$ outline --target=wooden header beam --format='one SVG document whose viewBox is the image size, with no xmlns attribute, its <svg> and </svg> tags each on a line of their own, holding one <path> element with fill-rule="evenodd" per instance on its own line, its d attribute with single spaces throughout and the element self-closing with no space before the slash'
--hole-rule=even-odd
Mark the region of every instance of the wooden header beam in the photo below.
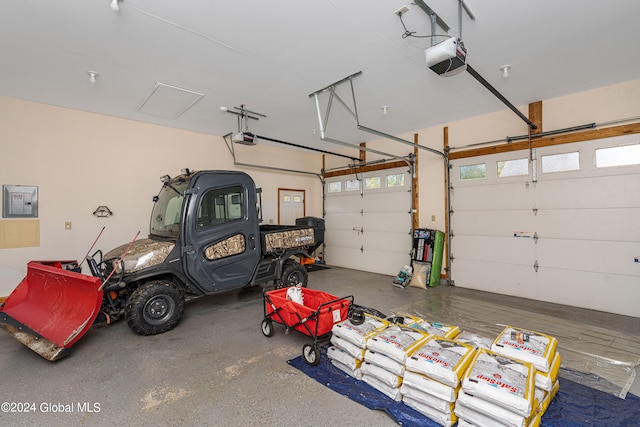
<svg viewBox="0 0 640 427">
<path fill-rule="evenodd" d="M 640 122 L 631 124 L 611 127 L 600 129 L 577 132 L 561 135 L 538 138 L 531 141 L 531 148 L 537 148 L 578 142 L 606 138 L 640 133 Z M 449 160 L 455 160 L 465 158 L 509 152 L 530 149 L 528 140 L 523 141 L 486 147 L 454 152 L 449 152 Z"/>
</svg>

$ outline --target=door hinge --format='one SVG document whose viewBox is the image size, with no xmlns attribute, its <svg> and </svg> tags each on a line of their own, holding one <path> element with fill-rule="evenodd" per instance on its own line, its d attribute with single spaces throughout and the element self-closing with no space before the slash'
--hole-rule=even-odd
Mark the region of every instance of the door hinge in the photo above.
<svg viewBox="0 0 640 427">
<path fill-rule="evenodd" d="M 539 266 L 538 262 L 536 261 L 538 260 L 536 260 L 533 266 L 536 273 L 537 271 L 538 273 Z"/>
<path fill-rule="evenodd" d="M 198 194 L 199 190 L 199 188 L 198 187 L 195 187 L 185 190 L 184 194 L 187 195 Z"/>
<path fill-rule="evenodd" d="M 539 238 L 536 231 L 535 233 L 534 231 L 533 239 L 535 244 L 537 244 L 537 242 Z"/>
<path fill-rule="evenodd" d="M 363 250 L 363 245 L 361 245 L 361 249 L 360 247 L 361 253 L 363 253 L 364 249 Z"/>
<path fill-rule="evenodd" d="M 192 254 L 195 252 L 192 245 L 187 245 L 182 248 L 182 253 L 183 255 L 188 254 Z"/>
</svg>

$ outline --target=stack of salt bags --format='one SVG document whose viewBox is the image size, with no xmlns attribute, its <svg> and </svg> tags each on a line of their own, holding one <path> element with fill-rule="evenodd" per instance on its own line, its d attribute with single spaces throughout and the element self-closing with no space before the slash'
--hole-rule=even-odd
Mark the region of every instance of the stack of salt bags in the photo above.
<svg viewBox="0 0 640 427">
<path fill-rule="evenodd" d="M 401 401 L 400 387 L 402 383 L 405 367 L 405 363 L 408 355 L 430 337 L 428 333 L 401 325 L 393 324 L 371 336 L 367 343 L 367 349 L 364 355 L 364 360 L 361 366 L 362 380 L 384 394 L 396 401 Z"/>
<path fill-rule="evenodd" d="M 562 358 L 557 350 L 558 343 L 556 338 L 539 332 L 513 327 L 507 325 L 494 341 L 491 348 L 495 353 L 529 362 L 535 367 L 535 380 L 536 394 L 541 397 L 539 402 L 548 401 L 549 395 L 554 395 L 557 391 L 559 371 Z"/>
<path fill-rule="evenodd" d="M 526 427 L 539 425 L 542 414 L 538 410 L 534 389 L 535 369 L 531 363 L 500 355 L 490 350 L 478 349 L 462 380 L 462 388 L 456 401 L 454 411 L 461 421 L 459 425 L 490 426 L 509 426 Z"/>
<path fill-rule="evenodd" d="M 401 390 L 404 403 L 433 420 L 444 426 L 451 426 L 458 420 L 454 412 L 454 405 L 459 391 L 461 379 L 469 366 L 476 351 L 474 346 L 454 340 L 437 336 L 432 336 L 419 347 L 415 349 L 407 359 L 405 365 L 406 369 Z"/>
<path fill-rule="evenodd" d="M 363 360 L 368 339 L 374 334 L 388 326 L 389 322 L 385 320 L 369 314 L 365 312 L 364 322 L 358 325 L 354 324 L 348 319 L 333 325 L 332 330 L 331 342 L 332 346 L 327 349 L 327 355 L 333 365 L 349 375 L 357 379 L 361 379 L 362 375 L 360 371 L 360 367 Z"/>
</svg>

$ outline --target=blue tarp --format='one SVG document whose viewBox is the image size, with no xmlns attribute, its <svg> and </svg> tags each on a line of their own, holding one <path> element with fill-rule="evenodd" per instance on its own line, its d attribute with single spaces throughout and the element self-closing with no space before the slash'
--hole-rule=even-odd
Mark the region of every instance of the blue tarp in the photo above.
<svg viewBox="0 0 640 427">
<path fill-rule="evenodd" d="M 627 427 L 640 426 L 640 398 L 630 395 L 623 399 L 560 377 L 560 387 L 558 393 L 543 416 L 541 426 L 546 427 Z M 404 426 L 436 427 L 440 425 L 401 402 L 396 402 L 362 381 L 352 378 L 333 366 L 326 357 L 326 348 L 322 348 L 320 363 L 314 367 L 307 364 L 301 356 L 288 361 L 289 364 L 329 388 L 370 409 L 386 411 L 393 420 Z"/>
</svg>

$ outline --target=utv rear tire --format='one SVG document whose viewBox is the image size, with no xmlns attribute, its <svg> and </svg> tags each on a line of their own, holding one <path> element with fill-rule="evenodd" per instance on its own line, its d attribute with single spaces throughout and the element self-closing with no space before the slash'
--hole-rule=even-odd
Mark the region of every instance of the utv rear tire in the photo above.
<svg viewBox="0 0 640 427">
<path fill-rule="evenodd" d="M 289 287 L 294 286 L 301 284 L 301 286 L 306 288 L 308 283 L 308 274 L 304 266 L 303 266 L 297 262 L 291 260 L 284 263 L 282 277 L 279 288 Z"/>
<path fill-rule="evenodd" d="M 180 320 L 184 311 L 184 295 L 174 284 L 168 281 L 161 280 L 157 281 L 151 281 L 141 286 L 133 292 L 129 299 L 125 308 L 125 317 L 130 328 L 139 335 L 153 335 L 166 332 L 174 328 Z"/>
</svg>

